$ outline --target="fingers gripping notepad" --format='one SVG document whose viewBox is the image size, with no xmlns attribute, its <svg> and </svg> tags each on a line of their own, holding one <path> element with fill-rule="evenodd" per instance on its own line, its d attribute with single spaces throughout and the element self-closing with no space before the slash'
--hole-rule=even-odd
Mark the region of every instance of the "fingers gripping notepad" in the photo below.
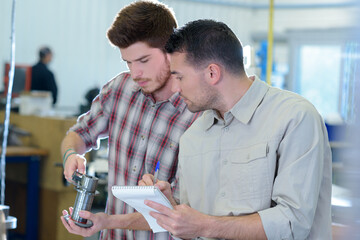
<svg viewBox="0 0 360 240">
<path fill-rule="evenodd" d="M 146 220 L 154 233 L 167 231 L 160 226 L 159 226 L 154 218 L 150 216 L 149 211 L 157 211 L 144 204 L 144 200 L 151 200 L 159 203 L 169 208 L 173 209 L 173 208 L 169 201 L 161 191 L 157 187 L 153 186 L 112 186 L 112 192 L 115 197 L 123 201 L 134 208 L 143 215 Z"/>
</svg>

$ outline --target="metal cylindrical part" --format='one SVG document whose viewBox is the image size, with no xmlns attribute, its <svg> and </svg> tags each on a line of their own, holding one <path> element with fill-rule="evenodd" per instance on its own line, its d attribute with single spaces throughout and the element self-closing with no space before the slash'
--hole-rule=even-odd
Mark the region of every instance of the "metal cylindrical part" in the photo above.
<svg viewBox="0 0 360 240">
<path fill-rule="evenodd" d="M 72 214 L 71 215 L 71 219 L 75 221 L 75 225 L 76 224 L 82 227 L 92 227 L 92 222 L 79 216 L 79 212 L 82 210 L 90 211 L 94 197 L 97 194 L 96 189 L 98 181 L 98 178 L 77 172 L 74 172 L 72 179 L 76 185 L 75 189 L 77 190 L 77 194 L 74 205 Z"/>
<path fill-rule="evenodd" d="M 82 188 L 89 192 L 94 193 L 95 193 L 98 181 L 99 180 L 95 177 L 87 175 L 83 175 L 82 179 L 81 177 L 81 181 L 80 186 L 81 184 Z"/>
<path fill-rule="evenodd" d="M 5 229 L 15 229 L 17 226 L 17 218 L 10 216 L 9 217 L 9 213 L 10 207 L 6 205 L 0 205 L 0 211 L 2 216 L 0 220 L 2 226 L 5 222 Z M 4 219 L 4 223 L 3 221 Z"/>
<path fill-rule="evenodd" d="M 90 211 L 95 194 L 96 193 L 92 193 L 88 192 L 85 190 L 77 188 L 77 190 L 78 192 L 75 200 L 73 212 L 71 218 L 75 221 L 83 224 L 87 222 L 87 219 L 81 218 L 79 215 L 79 211 L 83 210 Z"/>
<path fill-rule="evenodd" d="M 0 210 L 3 211 L 4 215 L 5 213 L 5 218 L 9 216 L 9 208 L 10 210 L 9 206 L 5 205 L 0 205 Z"/>
</svg>

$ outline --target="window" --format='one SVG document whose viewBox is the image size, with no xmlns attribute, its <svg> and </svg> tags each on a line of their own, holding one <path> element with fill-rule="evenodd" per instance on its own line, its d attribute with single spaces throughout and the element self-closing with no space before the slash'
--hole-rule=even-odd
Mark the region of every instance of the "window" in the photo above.
<svg viewBox="0 0 360 240">
<path fill-rule="evenodd" d="M 349 93 L 352 89 L 348 87 L 349 77 L 346 69 L 348 65 L 347 60 L 348 50 L 347 50 L 349 43 L 355 38 L 350 33 L 355 31 L 343 30 L 325 30 L 321 31 L 298 31 L 290 32 L 289 36 L 290 48 L 290 75 L 288 81 L 289 90 L 296 92 L 303 96 L 311 102 L 325 119 L 335 116 L 343 120 L 347 120 L 349 114 L 347 110 L 349 108 L 348 101 L 348 97 Z"/>
<path fill-rule="evenodd" d="M 331 45 L 311 45 L 305 44 L 299 46 L 299 53 L 298 57 L 299 67 L 299 72 L 296 84 L 296 91 L 313 103 L 321 115 L 333 115 L 339 113 L 339 103 L 341 60 L 341 44 Z"/>
</svg>

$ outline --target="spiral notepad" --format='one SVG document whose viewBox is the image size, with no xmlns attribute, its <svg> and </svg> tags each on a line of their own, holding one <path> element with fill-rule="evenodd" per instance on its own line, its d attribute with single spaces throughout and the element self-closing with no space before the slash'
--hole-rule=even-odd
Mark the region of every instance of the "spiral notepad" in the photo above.
<svg viewBox="0 0 360 240">
<path fill-rule="evenodd" d="M 154 218 L 150 216 L 149 211 L 157 211 L 144 204 L 144 200 L 151 200 L 159 203 L 173 209 L 172 205 L 162 192 L 158 188 L 154 186 L 112 186 L 112 192 L 115 197 L 123 201 L 129 205 L 134 208 L 143 215 L 146 220 L 154 233 L 161 232 L 166 232 L 166 230 L 159 226 Z"/>
</svg>

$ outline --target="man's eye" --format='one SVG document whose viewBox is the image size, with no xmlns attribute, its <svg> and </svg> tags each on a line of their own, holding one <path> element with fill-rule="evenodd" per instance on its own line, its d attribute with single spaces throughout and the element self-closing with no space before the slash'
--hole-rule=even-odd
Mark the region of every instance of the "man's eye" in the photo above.
<svg viewBox="0 0 360 240">
<path fill-rule="evenodd" d="M 148 62 L 148 59 L 144 59 L 146 60 L 142 60 L 139 62 L 144 63 Z"/>
<path fill-rule="evenodd" d="M 178 80 L 180 81 L 184 78 L 179 76 L 175 78 Z"/>
</svg>

